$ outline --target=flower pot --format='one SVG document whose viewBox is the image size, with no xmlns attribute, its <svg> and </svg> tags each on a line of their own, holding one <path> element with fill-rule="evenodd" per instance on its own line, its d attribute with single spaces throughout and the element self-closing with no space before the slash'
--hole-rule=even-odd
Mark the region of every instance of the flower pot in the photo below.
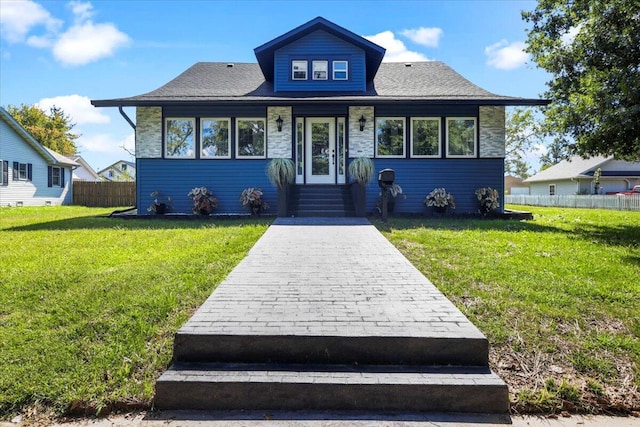
<svg viewBox="0 0 640 427">
<path fill-rule="evenodd" d="M 252 205 L 251 206 L 251 211 L 252 215 L 254 215 L 259 216 L 261 212 L 261 205 L 259 204 L 254 204 Z"/>
<path fill-rule="evenodd" d="M 154 204 L 154 210 L 156 215 L 162 215 L 166 213 L 166 209 L 167 205 L 164 203 L 160 203 L 158 204 Z"/>
<path fill-rule="evenodd" d="M 354 204 L 355 212 L 356 217 L 366 217 L 366 186 L 362 185 L 357 182 L 351 183 L 351 188 L 352 196 Z"/>
<path fill-rule="evenodd" d="M 442 214 L 445 213 L 447 210 L 447 206 L 435 206 L 436 213 L 437 212 Z"/>
<path fill-rule="evenodd" d="M 288 209 L 289 197 L 291 186 L 286 184 L 284 187 L 278 187 L 277 191 L 278 193 L 278 208 L 277 217 L 288 217 Z"/>
<path fill-rule="evenodd" d="M 199 215 L 206 216 L 208 216 L 210 213 L 209 209 L 203 208 L 199 210 Z"/>
</svg>

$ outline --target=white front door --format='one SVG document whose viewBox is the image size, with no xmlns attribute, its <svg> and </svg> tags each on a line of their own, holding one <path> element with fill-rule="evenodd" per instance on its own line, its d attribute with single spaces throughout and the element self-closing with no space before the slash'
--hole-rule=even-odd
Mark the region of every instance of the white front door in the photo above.
<svg viewBox="0 0 640 427">
<path fill-rule="evenodd" d="M 306 121 L 306 141 L 305 148 L 306 182 L 310 184 L 336 184 L 336 163 L 337 160 L 335 142 L 335 118 L 308 118 Z"/>
</svg>

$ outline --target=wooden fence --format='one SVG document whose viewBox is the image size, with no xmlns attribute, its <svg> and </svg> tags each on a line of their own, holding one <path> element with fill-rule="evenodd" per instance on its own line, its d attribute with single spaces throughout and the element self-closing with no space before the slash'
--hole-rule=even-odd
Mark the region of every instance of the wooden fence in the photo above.
<svg viewBox="0 0 640 427">
<path fill-rule="evenodd" d="M 136 206 L 136 182 L 111 182 L 105 181 L 97 182 L 73 181 L 73 204 L 78 205 L 92 207 L 113 207 Z"/>
<path fill-rule="evenodd" d="M 556 195 L 552 196 L 546 195 L 505 195 L 505 203 L 522 205 L 539 206 L 565 207 L 578 208 L 612 209 L 619 210 L 640 211 L 640 196 L 632 195 L 633 196 L 611 195 Z"/>
</svg>

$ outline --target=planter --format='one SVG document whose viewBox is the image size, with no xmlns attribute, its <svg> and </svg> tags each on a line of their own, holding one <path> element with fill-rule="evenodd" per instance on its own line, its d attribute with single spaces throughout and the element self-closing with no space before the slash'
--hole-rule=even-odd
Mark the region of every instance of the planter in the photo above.
<svg viewBox="0 0 640 427">
<path fill-rule="evenodd" d="M 442 214 L 446 213 L 447 209 L 447 206 L 435 206 L 434 208 L 436 212 Z"/>
<path fill-rule="evenodd" d="M 262 208 L 261 205 L 257 204 L 259 205 L 252 205 L 250 206 L 251 214 L 254 215 L 259 216 L 261 212 Z"/>
<path fill-rule="evenodd" d="M 291 191 L 291 185 L 287 185 L 283 187 L 278 187 L 277 191 L 278 193 L 278 200 L 277 202 L 278 206 L 277 217 L 287 217 L 288 215 L 289 198 Z"/>
<path fill-rule="evenodd" d="M 159 204 L 154 204 L 154 211 L 156 215 L 162 215 L 166 213 L 166 210 L 167 206 L 165 203 L 161 203 Z"/>
<path fill-rule="evenodd" d="M 198 215 L 204 216 L 208 216 L 210 214 L 210 210 L 206 209 L 200 209 L 198 213 L 200 214 Z"/>
<path fill-rule="evenodd" d="M 366 186 L 362 185 L 357 182 L 351 183 L 351 191 L 355 209 L 355 213 L 356 217 L 366 217 Z"/>
</svg>

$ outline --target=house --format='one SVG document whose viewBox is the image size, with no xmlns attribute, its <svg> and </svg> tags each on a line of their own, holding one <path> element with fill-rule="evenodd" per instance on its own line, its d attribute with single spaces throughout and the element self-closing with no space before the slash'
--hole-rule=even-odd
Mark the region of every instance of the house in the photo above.
<svg viewBox="0 0 640 427">
<path fill-rule="evenodd" d="M 522 194 L 529 195 L 529 190 L 530 184 L 525 182 L 522 178 L 510 175 L 506 175 L 505 178 L 505 194 Z"/>
<path fill-rule="evenodd" d="M 586 159 L 576 156 L 556 164 L 525 180 L 525 182 L 530 184 L 530 195 L 563 195 L 586 194 L 598 194 L 615 193 L 631 189 L 635 185 L 640 184 L 640 162 L 633 162 L 617 160 L 612 157 L 599 156 Z M 597 191 L 594 175 L 599 168 L 601 172 L 599 187 Z"/>
<path fill-rule="evenodd" d="M 86 161 L 79 155 L 75 155 L 70 158 L 80 165 L 73 170 L 73 181 L 82 181 L 93 182 L 100 181 L 100 177 Z"/>
<path fill-rule="evenodd" d="M 376 171 L 388 168 L 395 170 L 395 182 L 401 185 L 408 197 L 397 203 L 396 212 L 427 212 L 422 200 L 435 187 L 444 187 L 455 196 L 458 212 L 476 212 L 477 202 L 474 192 L 479 187 L 490 186 L 504 192 L 505 106 L 546 104 L 543 100 L 518 98 L 493 94 L 471 83 L 442 62 L 384 63 L 385 49 L 323 18 L 318 17 L 254 49 L 257 63 L 197 63 L 163 86 L 151 92 L 133 97 L 91 101 L 96 107 L 119 107 L 121 113 L 135 129 L 138 206 L 148 206 L 152 202 L 151 192 L 158 191 L 173 198 L 174 211 L 190 212 L 190 201 L 186 196 L 192 187 L 207 186 L 218 199 L 218 213 L 240 213 L 239 195 L 245 187 L 262 187 L 265 199 L 273 206 L 277 203 L 277 192 L 264 174 L 270 158 L 289 158 L 295 163 L 297 190 L 321 186 L 343 187 L 351 183 L 347 166 L 356 156 L 372 158 Z M 379 188 L 376 180 L 366 187 L 367 211 L 375 211 Z M 136 124 L 126 115 L 121 107 L 136 107 Z"/>
<path fill-rule="evenodd" d="M 71 204 L 72 200 L 72 170 L 79 165 L 73 160 L 43 146 L 28 133 L 4 108 L 0 107 L 0 206 L 37 206 Z"/>
<path fill-rule="evenodd" d="M 97 172 L 100 178 L 107 181 L 136 181 L 136 164 L 132 162 L 120 160 L 111 165 Z"/>
</svg>

